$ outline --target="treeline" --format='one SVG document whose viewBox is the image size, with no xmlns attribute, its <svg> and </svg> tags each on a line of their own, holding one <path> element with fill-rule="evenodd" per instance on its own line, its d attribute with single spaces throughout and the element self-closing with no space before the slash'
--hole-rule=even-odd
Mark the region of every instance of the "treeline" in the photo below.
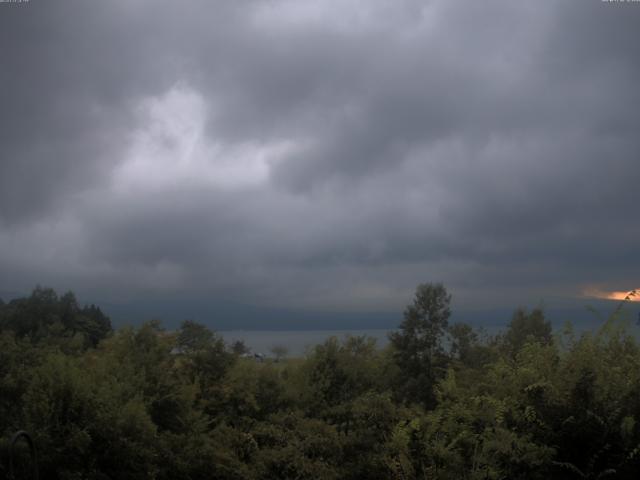
<svg viewBox="0 0 640 480">
<path fill-rule="evenodd" d="M 113 331 L 109 320 L 96 306 L 80 307 L 72 293 L 59 296 L 50 289 L 37 288 L 30 297 L 0 304 L 0 479 L 7 474 L 8 436 L 23 428 L 32 434 L 38 448 L 41 479 L 507 479 L 636 478 L 640 467 L 640 348 L 618 311 L 596 332 L 575 335 L 570 327 L 554 334 L 542 311 L 518 310 L 502 335 L 483 336 L 466 324 L 449 324 L 450 298 L 442 284 L 420 284 L 397 332 L 391 333 L 388 348 L 378 349 L 370 337 L 329 338 L 300 359 L 258 362 L 244 356 L 242 345 L 227 345 L 219 335 L 196 322 L 185 321 L 177 332 L 166 332 L 157 321 Z"/>
</svg>

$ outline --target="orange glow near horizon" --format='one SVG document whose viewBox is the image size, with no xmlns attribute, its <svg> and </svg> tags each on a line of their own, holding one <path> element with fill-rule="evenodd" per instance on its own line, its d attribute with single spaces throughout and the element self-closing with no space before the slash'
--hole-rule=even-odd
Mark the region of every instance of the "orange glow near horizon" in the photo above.
<svg viewBox="0 0 640 480">
<path fill-rule="evenodd" d="M 622 301 L 626 299 L 626 300 L 636 302 L 640 302 L 640 287 L 634 290 L 626 291 L 606 291 L 595 288 L 589 288 L 585 290 L 584 295 L 590 297 L 602 299 Z"/>
</svg>

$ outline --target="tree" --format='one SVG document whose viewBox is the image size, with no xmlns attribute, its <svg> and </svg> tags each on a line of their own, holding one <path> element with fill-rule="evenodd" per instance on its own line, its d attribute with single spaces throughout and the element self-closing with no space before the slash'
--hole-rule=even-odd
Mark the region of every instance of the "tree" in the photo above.
<svg viewBox="0 0 640 480">
<path fill-rule="evenodd" d="M 78 343 L 80 349 L 97 346 L 99 342 L 111 334 L 112 330 L 110 319 L 97 307 L 93 305 L 80 308 L 75 295 L 70 291 L 59 297 L 53 289 L 37 286 L 29 297 L 15 299 L 0 309 L 0 328 L 11 330 L 20 338 L 29 338 L 34 344 L 43 340 L 51 344 L 56 343 L 62 347 L 66 342 Z"/>
<path fill-rule="evenodd" d="M 203 397 L 209 397 L 212 401 L 215 396 L 212 392 L 220 387 L 219 383 L 235 360 L 236 356 L 228 351 L 222 337 L 198 322 L 187 320 L 182 322 L 176 341 L 176 352 L 185 356 L 184 361 L 186 369 L 190 374 L 192 381 L 198 380 Z"/>
<path fill-rule="evenodd" d="M 551 323 L 545 319 L 544 313 L 541 308 L 536 308 L 530 313 L 520 307 L 514 314 L 504 337 L 505 346 L 510 353 L 515 354 L 528 342 L 537 342 L 546 345 L 550 344 L 552 340 L 552 330 Z"/>
<path fill-rule="evenodd" d="M 102 340 L 112 333 L 112 328 L 110 319 L 104 314 L 100 308 L 92 304 L 90 306 L 86 306 L 79 312 L 79 316 L 77 320 L 78 327 L 86 336 L 91 345 L 95 347 Z"/>
<path fill-rule="evenodd" d="M 472 357 L 473 349 L 479 339 L 476 333 L 470 325 L 465 323 L 454 323 L 449 329 L 449 334 L 451 338 L 451 353 L 453 357 L 459 359 L 464 364 L 468 364 Z"/>
<path fill-rule="evenodd" d="M 180 327 L 176 345 L 182 353 L 190 353 L 207 349 L 214 342 L 214 333 L 204 325 L 191 320 L 184 320 Z"/>
<path fill-rule="evenodd" d="M 243 340 L 237 340 L 233 342 L 231 346 L 231 350 L 234 355 L 240 356 L 249 354 L 252 350 L 247 346 Z"/>
<path fill-rule="evenodd" d="M 393 349 L 394 361 L 401 369 L 399 392 L 405 401 L 413 401 L 422 403 L 428 407 L 434 407 L 435 399 L 433 390 L 434 384 L 439 376 L 438 367 L 444 357 L 441 339 L 447 328 L 450 315 L 450 306 L 451 296 L 442 284 L 425 283 L 418 285 L 412 304 L 407 307 L 399 331 L 391 333 L 389 338 Z"/>
<path fill-rule="evenodd" d="M 348 336 L 341 342 L 335 337 L 331 337 L 322 344 L 316 346 L 307 359 L 304 366 L 307 372 L 307 379 L 311 396 L 306 402 L 317 412 L 326 407 L 332 407 L 352 401 L 358 396 L 374 388 L 379 380 L 379 362 L 374 339 L 366 336 Z"/>
</svg>

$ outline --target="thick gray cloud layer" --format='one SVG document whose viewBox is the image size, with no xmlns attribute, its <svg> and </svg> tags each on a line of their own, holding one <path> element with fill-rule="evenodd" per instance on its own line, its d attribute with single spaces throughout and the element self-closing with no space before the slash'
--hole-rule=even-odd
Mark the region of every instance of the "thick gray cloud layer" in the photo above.
<svg viewBox="0 0 640 480">
<path fill-rule="evenodd" d="M 0 5 L 0 290 L 26 290 L 38 282 L 114 299 L 189 295 L 269 306 L 363 310 L 392 309 L 404 304 L 419 281 L 445 281 L 462 304 L 496 306 L 546 297 L 579 295 L 587 285 L 619 290 L 638 286 L 640 225 L 636 218 L 640 197 L 640 3 L 562 2 L 468 2 L 396 0 L 303 2 L 288 0 L 161 2 L 148 0 L 31 2 Z"/>
</svg>

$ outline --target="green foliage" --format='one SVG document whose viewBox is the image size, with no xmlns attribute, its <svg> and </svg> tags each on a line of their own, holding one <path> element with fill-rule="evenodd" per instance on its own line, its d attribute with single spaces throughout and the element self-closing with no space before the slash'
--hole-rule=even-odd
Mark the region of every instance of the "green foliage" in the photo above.
<svg viewBox="0 0 640 480">
<path fill-rule="evenodd" d="M 256 425 L 250 437 L 255 441 L 256 449 L 253 460 L 256 466 L 256 477 L 263 479 L 320 479 L 325 480 L 342 478 L 339 474 L 339 463 L 341 459 L 340 437 L 335 428 L 318 419 L 306 418 L 298 413 L 291 412 L 287 414 L 281 414 L 270 417 L 268 422 L 262 422 Z"/>
<path fill-rule="evenodd" d="M 375 340 L 367 337 L 347 337 L 341 344 L 336 337 L 332 337 L 320 345 L 316 346 L 303 368 L 307 370 L 309 400 L 311 409 L 334 407 L 351 400 L 369 390 L 374 389 L 379 380 L 377 374 L 378 355 L 375 345 Z"/>
<path fill-rule="evenodd" d="M 7 304 L 0 304 L 0 330 L 11 330 L 18 338 L 26 338 L 35 343 L 44 341 L 66 347 L 71 350 L 79 348 L 94 347 L 111 333 L 112 329 L 109 318 L 103 314 L 99 307 L 92 305 L 80 307 L 73 293 L 69 292 L 59 297 L 54 290 L 48 288 L 36 287 L 29 297 L 12 300 Z"/>
<path fill-rule="evenodd" d="M 35 434 L 36 442 L 42 452 L 40 466 L 45 478 L 87 478 L 97 477 L 99 473 L 115 478 L 153 478 L 153 444 L 156 428 L 147 414 L 142 398 L 138 396 L 130 396 L 125 388 L 112 378 L 97 377 L 83 365 L 82 359 L 75 359 L 57 354 L 49 357 L 44 364 L 32 371 L 33 378 L 22 399 L 24 425 Z"/>
<path fill-rule="evenodd" d="M 530 314 L 523 309 L 516 310 L 508 327 L 503 339 L 505 348 L 512 354 L 516 353 L 528 342 L 538 342 L 544 344 L 549 344 L 552 340 L 552 328 L 550 322 L 545 319 L 543 310 L 537 307 Z"/>
<path fill-rule="evenodd" d="M 220 340 L 216 338 L 213 332 L 209 330 L 206 326 L 190 320 L 185 320 L 181 324 L 176 341 L 176 346 L 180 351 L 182 353 L 193 353 L 202 351 L 207 349 Z"/>
<path fill-rule="evenodd" d="M 231 346 L 231 350 L 234 354 L 239 356 L 246 355 L 250 353 L 250 348 L 241 340 L 235 340 Z"/>
<path fill-rule="evenodd" d="M 0 479 L 7 475 L 8 435 L 22 428 L 33 433 L 40 453 L 40 478 L 49 479 L 265 480 L 278 479 L 557 479 L 635 478 L 640 470 L 640 346 L 617 310 L 597 331 L 577 336 L 570 327 L 554 337 L 542 312 L 517 310 L 505 333 L 488 339 L 464 324 L 448 325 L 450 297 L 441 285 L 420 285 L 398 332 L 391 335 L 391 345 L 382 351 L 367 337 L 330 338 L 309 351 L 305 358 L 283 358 L 261 362 L 243 356 L 246 346 L 227 346 L 221 337 L 203 325 L 186 320 L 177 332 L 167 332 L 157 320 L 109 333 L 99 329 L 92 337 L 91 317 L 97 326 L 102 314 L 97 307 L 79 307 L 72 293 L 58 297 L 52 290 L 37 288 L 30 297 L 0 305 Z M 449 334 L 448 350 L 442 339 Z"/>
<path fill-rule="evenodd" d="M 400 370 L 396 387 L 398 395 L 405 401 L 421 403 L 429 408 L 434 407 L 435 401 L 433 388 L 437 379 L 441 376 L 444 353 L 442 343 L 442 338 L 446 331 L 450 314 L 450 305 L 451 297 L 442 284 L 422 284 L 417 287 L 414 298 L 413 303 L 406 308 L 403 321 L 398 332 L 391 333 L 389 337 L 394 351 L 394 359 Z"/>
</svg>

